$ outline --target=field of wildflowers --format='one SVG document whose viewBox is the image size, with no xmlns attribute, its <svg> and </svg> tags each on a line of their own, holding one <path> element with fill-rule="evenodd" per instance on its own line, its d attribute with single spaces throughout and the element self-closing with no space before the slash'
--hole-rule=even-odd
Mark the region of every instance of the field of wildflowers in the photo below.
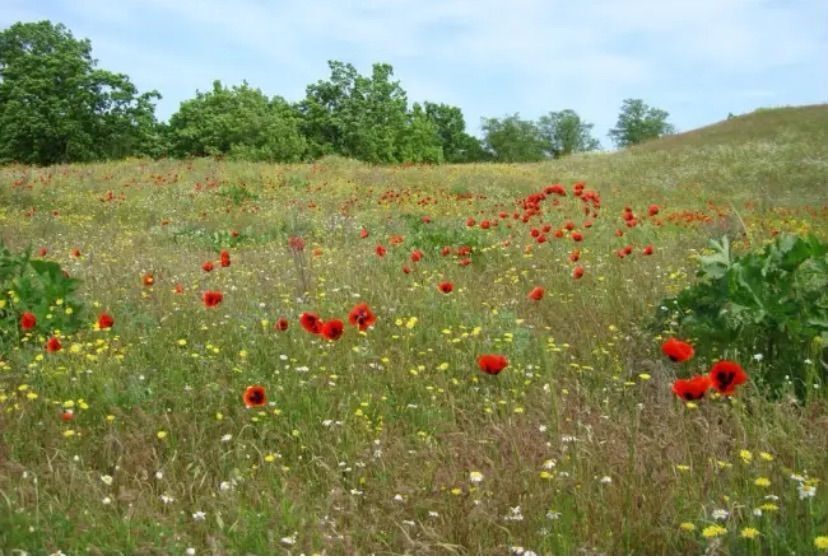
<svg viewBox="0 0 828 560">
<path fill-rule="evenodd" d="M 716 361 L 694 355 L 694 342 L 678 332 L 650 328 L 660 302 L 690 285 L 709 240 L 728 235 L 736 252 L 759 249 L 781 232 L 828 239 L 828 141 L 828 110 L 824 107 L 790 110 L 793 132 L 683 144 L 675 139 L 617 154 L 586 154 L 544 164 L 375 167 L 333 157 L 309 165 L 277 166 L 224 161 L 139 161 L 40 168 L 11 166 L 0 169 L 0 237 L 11 255 L 31 249 L 33 261 L 55 263 L 77 283 L 72 292 L 29 309 L 14 288 L 0 295 L 0 313 L 13 324 L 0 347 L 0 554 L 393 554 L 819 554 L 828 551 L 828 404 L 822 378 L 806 403 L 789 394 L 770 399 L 756 383 L 764 356 L 722 349 Z"/>
</svg>

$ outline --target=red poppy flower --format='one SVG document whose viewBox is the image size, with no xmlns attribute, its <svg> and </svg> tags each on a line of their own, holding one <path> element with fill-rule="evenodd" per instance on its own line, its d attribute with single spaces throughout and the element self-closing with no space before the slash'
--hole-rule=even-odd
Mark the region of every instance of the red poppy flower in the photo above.
<svg viewBox="0 0 828 560">
<path fill-rule="evenodd" d="M 532 228 L 530 232 L 531 237 L 536 238 L 541 235 L 541 231 L 536 228 Z"/>
<path fill-rule="evenodd" d="M 650 216 L 654 216 L 658 214 L 660 209 L 658 205 L 653 204 L 649 206 L 648 211 L 648 215 Z"/>
<path fill-rule="evenodd" d="M 423 253 L 419 250 L 418 249 L 414 249 L 411 254 L 410 257 L 411 261 L 416 263 L 420 261 L 423 257 Z"/>
<path fill-rule="evenodd" d="M 724 360 L 719 360 L 712 368 L 709 374 L 709 378 L 712 385 L 717 391 L 725 395 L 730 395 L 735 391 L 735 387 L 744 383 L 748 380 L 748 376 L 739 364 L 735 362 Z"/>
<path fill-rule="evenodd" d="M 259 407 L 267 405 L 267 399 L 264 387 L 257 385 L 253 385 L 247 387 L 243 394 L 243 401 L 246 407 L 246 408 Z"/>
<path fill-rule="evenodd" d="M 642 251 L 643 256 L 644 255 L 652 255 L 654 249 L 652 245 L 646 245 Z"/>
<path fill-rule="evenodd" d="M 378 257 L 384 257 L 386 253 L 386 249 L 381 245 L 377 245 L 375 249 L 375 252 Z"/>
<path fill-rule="evenodd" d="M 452 282 L 444 281 L 438 284 L 438 290 L 445 294 L 451 293 L 453 290 L 453 286 Z"/>
<path fill-rule="evenodd" d="M 276 322 L 274 325 L 275 330 L 284 331 L 288 329 L 289 324 L 287 319 L 283 317 L 280 317 Z"/>
<path fill-rule="evenodd" d="M 442 248 L 440 253 L 442 257 L 443 256 L 448 256 L 452 251 L 451 247 L 450 247 L 447 246 Z"/>
<path fill-rule="evenodd" d="M 465 258 L 458 261 L 458 265 L 463 267 L 467 266 L 471 264 L 471 259 L 467 258 Z"/>
<path fill-rule="evenodd" d="M 472 227 L 476 224 L 476 220 L 472 217 L 469 217 L 466 222 L 466 226 L 468 227 Z"/>
<path fill-rule="evenodd" d="M 557 238 L 562 238 L 564 237 L 564 233 L 563 229 L 559 229 L 555 231 L 554 236 Z"/>
<path fill-rule="evenodd" d="M 363 227 L 360 232 L 360 236 L 362 239 L 367 238 L 369 234 L 368 230 Z"/>
<path fill-rule="evenodd" d="M 230 234 L 232 238 L 236 238 L 240 235 L 238 231 L 234 230 L 233 229 L 230 233 Z"/>
<path fill-rule="evenodd" d="M 64 422 L 70 422 L 74 417 L 74 413 L 72 409 L 65 409 L 61 414 L 61 420 Z"/>
<path fill-rule="evenodd" d="M 205 261 L 202 265 L 202 269 L 206 272 L 210 272 L 213 270 L 214 266 L 212 262 L 213 261 Z"/>
<path fill-rule="evenodd" d="M 572 262 L 577 262 L 580 258 L 580 250 L 578 249 L 574 249 L 569 255 L 569 260 Z"/>
<path fill-rule="evenodd" d="M 422 222 L 427 224 L 431 222 L 431 218 L 428 216 L 424 216 L 421 218 Z"/>
<path fill-rule="evenodd" d="M 223 296 L 221 292 L 217 291 L 207 291 L 203 293 L 202 298 L 204 305 L 209 308 L 215 307 L 220 304 L 223 300 Z"/>
<path fill-rule="evenodd" d="M 48 253 L 48 249 L 45 247 L 41 247 L 38 253 L 40 257 L 44 257 Z"/>
<path fill-rule="evenodd" d="M 220 253 L 220 263 L 221 267 L 228 267 L 231 265 L 231 261 L 229 251 L 223 249 Z"/>
<path fill-rule="evenodd" d="M 293 250 L 297 252 L 303 251 L 305 246 L 305 242 L 303 238 L 298 236 L 290 236 L 289 239 L 289 247 Z"/>
<path fill-rule="evenodd" d="M 533 300 L 538 301 L 542 299 L 544 295 L 544 287 L 536 286 L 528 293 L 528 297 Z"/>
<path fill-rule="evenodd" d="M 579 232 L 576 231 L 571 234 L 571 239 L 576 242 L 581 242 L 583 239 L 583 235 Z"/>
<path fill-rule="evenodd" d="M 481 229 L 482 229 L 486 230 L 490 228 L 491 224 L 490 224 L 489 220 L 483 220 L 480 224 Z"/>
<path fill-rule="evenodd" d="M 580 279 L 584 274 L 584 268 L 581 266 L 577 266 L 573 269 L 572 276 L 575 279 Z"/>
<path fill-rule="evenodd" d="M 633 246 L 632 245 L 628 245 L 623 248 L 623 251 L 625 255 L 629 255 L 631 254 L 633 250 Z"/>
<path fill-rule="evenodd" d="M 20 328 L 25 331 L 31 330 L 35 328 L 37 322 L 36 317 L 33 313 L 29 312 L 24 312 L 20 318 Z"/>
<path fill-rule="evenodd" d="M 59 339 L 53 336 L 49 338 L 46 344 L 45 348 L 47 352 L 57 352 L 62 349 L 62 345 Z"/>
<path fill-rule="evenodd" d="M 79 258 L 81 255 L 81 253 L 79 249 L 76 248 L 72 250 L 71 255 L 76 258 Z"/>
<path fill-rule="evenodd" d="M 320 334 L 322 325 L 323 323 L 317 314 L 310 312 L 305 312 L 300 315 L 300 326 L 308 332 L 312 334 Z"/>
<path fill-rule="evenodd" d="M 321 333 L 327 340 L 336 340 L 340 338 L 344 331 L 344 326 L 342 321 L 338 319 L 333 319 L 323 323 L 321 327 Z"/>
<path fill-rule="evenodd" d="M 711 381 L 708 376 L 696 375 L 689 379 L 678 379 L 672 384 L 672 392 L 685 401 L 699 400 L 703 398 L 706 392 L 711 386 Z"/>
<path fill-rule="evenodd" d="M 148 273 L 143 276 L 142 281 L 145 286 L 152 286 L 154 283 L 154 278 L 153 274 L 149 273 Z"/>
<path fill-rule="evenodd" d="M 621 237 L 625 234 L 624 233 L 622 230 L 618 229 L 616 229 L 615 236 L 617 237 Z"/>
<path fill-rule="evenodd" d="M 97 322 L 98 328 L 102 329 L 111 328 L 114 324 L 114 320 L 112 316 L 107 313 L 102 313 L 99 317 Z"/>
<path fill-rule="evenodd" d="M 366 303 L 356 304 L 349 314 L 348 319 L 349 323 L 353 326 L 357 326 L 360 331 L 365 331 L 376 322 L 376 317 L 372 311 Z"/>
<path fill-rule="evenodd" d="M 174 290 L 175 293 L 178 294 L 183 294 L 184 292 L 184 288 L 183 284 L 179 283 L 176 283 Z"/>
<path fill-rule="evenodd" d="M 688 360 L 694 356 L 694 348 L 688 343 L 675 338 L 671 338 L 662 344 L 662 351 L 672 362 L 683 362 Z"/>
<path fill-rule="evenodd" d="M 402 268 L 403 273 L 405 274 L 409 274 L 411 271 L 409 267 L 405 265 Z"/>
<path fill-rule="evenodd" d="M 564 228 L 569 231 L 572 231 L 575 227 L 575 226 L 574 222 L 570 221 L 569 221 L 565 223 Z"/>
<path fill-rule="evenodd" d="M 489 355 L 480 355 L 477 360 L 479 366 L 482 371 L 488 374 L 495 375 L 499 374 L 504 368 L 508 366 L 508 360 L 502 355 L 491 354 Z"/>
</svg>

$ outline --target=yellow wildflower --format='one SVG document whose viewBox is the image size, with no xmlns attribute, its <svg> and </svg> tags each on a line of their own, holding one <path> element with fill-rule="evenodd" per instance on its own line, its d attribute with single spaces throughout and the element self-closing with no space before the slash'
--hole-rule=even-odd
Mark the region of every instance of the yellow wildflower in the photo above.
<svg viewBox="0 0 828 560">
<path fill-rule="evenodd" d="M 717 537 L 723 535 L 727 533 L 727 529 L 717 524 L 713 524 L 706 527 L 702 530 L 702 535 L 708 539 Z"/>
</svg>

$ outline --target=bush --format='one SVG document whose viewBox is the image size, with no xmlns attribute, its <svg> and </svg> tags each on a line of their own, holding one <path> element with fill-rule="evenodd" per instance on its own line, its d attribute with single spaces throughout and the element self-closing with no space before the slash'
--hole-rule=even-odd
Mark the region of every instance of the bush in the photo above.
<svg viewBox="0 0 828 560">
<path fill-rule="evenodd" d="M 68 277 L 57 263 L 31 258 L 29 251 L 14 255 L 0 241 L 0 352 L 5 352 L 12 346 L 18 343 L 22 333 L 20 327 L 20 317 L 25 312 L 32 312 L 37 320 L 34 333 L 50 334 L 58 330 L 64 333 L 72 332 L 81 327 L 82 305 L 73 297 L 79 280 Z"/>
<path fill-rule="evenodd" d="M 804 238 L 784 233 L 760 251 L 734 257 L 727 237 L 711 242 L 712 254 L 700 257 L 699 282 L 681 292 L 677 297 L 663 301 L 659 313 L 659 326 L 670 324 L 681 332 L 682 336 L 694 338 L 698 353 L 717 359 L 723 349 L 743 360 L 750 355 L 758 365 L 750 372 L 758 384 L 777 396 L 792 386 L 797 396 L 804 401 L 818 386 L 824 388 L 828 358 L 828 246 L 812 235 Z"/>
</svg>

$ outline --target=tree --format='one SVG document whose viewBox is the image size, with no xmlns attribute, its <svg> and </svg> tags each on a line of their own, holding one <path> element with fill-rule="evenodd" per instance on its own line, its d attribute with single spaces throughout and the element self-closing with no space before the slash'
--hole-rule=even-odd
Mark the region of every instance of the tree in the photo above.
<svg viewBox="0 0 828 560">
<path fill-rule="evenodd" d="M 62 162 L 94 160 L 152 153 L 158 132 L 154 112 L 154 102 L 161 96 L 155 91 L 140 94 L 125 74 L 117 74 L 96 68 L 96 61 L 91 58 L 91 43 L 87 40 L 76 40 L 65 26 L 46 21 L 35 23 L 17 23 L 0 33 L 0 162 L 13 161 L 45 165 Z"/>
<path fill-rule="evenodd" d="M 230 155 L 244 159 L 289 162 L 299 161 L 305 156 L 307 144 L 299 130 L 300 116 L 294 108 L 279 96 L 269 100 L 259 89 L 251 88 L 247 83 L 231 88 L 224 87 L 220 81 L 215 81 L 211 92 L 197 92 L 195 98 L 182 102 L 180 108 L 170 119 L 168 133 L 172 154 L 180 156 Z"/>
<path fill-rule="evenodd" d="M 423 107 L 428 118 L 436 126 L 446 163 L 459 163 L 485 160 L 487 155 L 478 139 L 466 133 L 466 124 L 461 109 L 450 105 L 425 102 Z"/>
<path fill-rule="evenodd" d="M 545 150 L 552 156 L 556 158 L 562 157 L 573 153 L 589 151 L 600 149 L 600 142 L 591 136 L 592 124 L 584 122 L 573 110 L 568 109 L 558 112 L 551 112 L 547 115 L 540 117 L 537 125 L 545 145 Z"/>
<path fill-rule="evenodd" d="M 676 129 L 666 121 L 669 115 L 666 111 L 648 106 L 640 99 L 626 99 L 623 103 L 616 126 L 608 132 L 618 147 L 625 147 L 660 137 L 666 134 L 672 134 Z"/>
<path fill-rule="evenodd" d="M 544 143 L 539 129 L 533 122 L 521 120 L 517 113 L 502 119 L 491 118 L 483 118 L 482 127 L 485 135 L 484 140 L 485 146 L 492 154 L 496 161 L 509 162 L 530 162 L 544 160 Z"/>
<path fill-rule="evenodd" d="M 303 118 L 302 130 L 308 139 L 310 154 L 314 158 L 333 153 L 374 163 L 392 163 L 406 161 L 441 161 L 443 157 L 437 129 L 421 110 L 409 111 L 406 93 L 397 81 L 392 81 L 393 67 L 387 64 L 373 64 L 371 77 L 360 75 L 352 65 L 330 60 L 331 78 L 308 86 L 305 99 L 298 105 Z"/>
</svg>

